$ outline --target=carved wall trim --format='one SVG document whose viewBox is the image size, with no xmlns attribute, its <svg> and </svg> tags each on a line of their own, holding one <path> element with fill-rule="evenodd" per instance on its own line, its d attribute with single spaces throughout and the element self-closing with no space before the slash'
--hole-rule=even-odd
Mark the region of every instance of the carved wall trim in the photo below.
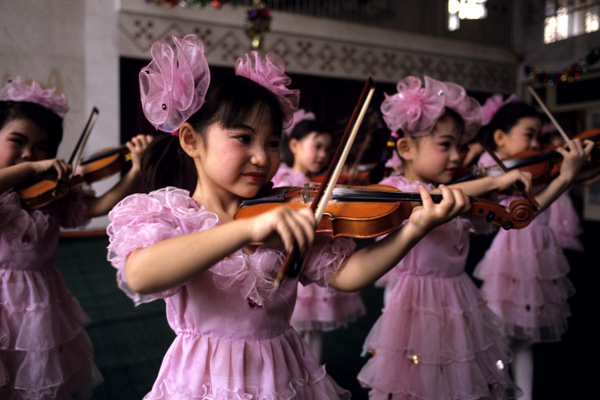
<svg viewBox="0 0 600 400">
<path fill-rule="evenodd" d="M 427 75 L 437 79 L 454 81 L 473 91 L 513 93 L 516 87 L 517 64 L 507 50 L 481 51 L 480 47 L 456 43 L 453 49 L 450 42 L 425 38 L 417 40 L 411 35 L 409 44 L 402 46 L 398 32 L 364 28 L 356 29 L 354 38 L 350 28 L 340 34 L 340 22 L 331 24 L 306 17 L 285 15 L 280 18 L 278 13 L 274 18 L 272 31 L 265 36 L 263 52 L 275 52 L 284 58 L 288 72 L 362 80 L 371 75 L 375 81 L 396 82 L 408 75 Z M 171 37 L 195 33 L 204 40 L 209 65 L 234 66 L 235 60 L 250 50 L 250 42 L 243 30 L 244 13 L 242 9 L 224 10 L 212 10 L 202 13 L 197 10 L 177 10 L 169 13 L 154 5 L 149 5 L 139 0 L 123 0 L 119 16 L 119 46 L 121 55 L 138 58 L 149 58 L 152 43 L 157 40 L 172 42 Z M 305 22 L 310 19 L 313 24 L 304 24 L 306 30 L 298 29 L 298 22 L 286 29 L 280 19 Z M 323 24 L 332 25 L 331 35 Z M 223 15 L 222 19 L 212 18 Z M 383 40 L 387 32 L 390 36 Z"/>
</svg>

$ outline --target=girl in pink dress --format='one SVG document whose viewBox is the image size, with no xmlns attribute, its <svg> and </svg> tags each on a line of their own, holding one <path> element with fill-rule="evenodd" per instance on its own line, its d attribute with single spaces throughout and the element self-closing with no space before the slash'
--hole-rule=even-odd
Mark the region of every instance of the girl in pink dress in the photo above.
<svg viewBox="0 0 600 400">
<path fill-rule="evenodd" d="M 321 362 L 323 339 L 323 332 L 332 331 L 353 322 L 362 316 L 366 315 L 366 309 L 359 292 L 349 292 L 333 291 L 321 286 L 314 284 L 307 285 L 299 284 L 297 294 L 297 301 L 291 319 L 291 324 L 302 336 L 307 342 L 317 361 Z M 273 179 L 274 186 L 292 186 L 301 187 L 310 181 L 310 176 L 319 173 L 327 166 L 332 138 L 330 131 L 327 126 L 313 119 L 304 119 L 296 123 L 289 136 L 288 146 L 292 154 L 291 167 L 282 162 Z M 296 114 L 293 121 L 296 122 Z"/>
<path fill-rule="evenodd" d="M 377 400 L 423 399 L 436 400 L 479 399 L 501 399 L 514 397 L 516 392 L 507 370 L 509 359 L 507 346 L 501 333 L 498 320 L 486 306 L 477 288 L 464 270 L 469 250 L 469 233 L 473 230 L 487 232 L 493 228 L 485 220 L 460 216 L 434 229 L 416 245 L 387 275 L 394 274 L 396 282 L 387 298 L 383 312 L 366 339 L 364 347 L 372 356 L 357 376 L 363 386 L 370 389 L 370 399 Z M 380 183 L 410 192 L 424 186 L 429 191 L 435 190 L 437 185 L 451 182 L 460 163 L 459 146 L 473 138 L 480 126 L 481 112 L 479 103 L 467 95 L 462 87 L 451 82 L 441 82 L 425 76 L 423 88 L 420 79 L 410 76 L 397 83 L 398 93 L 387 95 L 380 108 L 388 127 L 396 134 L 396 150 L 402 160 L 403 174 L 386 178 Z M 461 183 L 464 192 L 476 196 L 510 187 L 517 181 L 530 185 L 530 175 L 513 171 L 496 177 L 487 177 Z"/>
<path fill-rule="evenodd" d="M 59 180 L 67 178 L 71 167 L 55 156 L 63 134 L 62 120 L 68 109 L 65 95 L 54 95 L 54 89 L 42 89 L 34 80 L 30 86 L 17 77 L 6 82 L 0 90 L 0 398 L 13 400 L 89 398 L 93 387 L 101 382 L 102 378 L 93 361 L 93 347 L 83 327 L 89 323 L 89 318 L 68 290 L 54 263 L 58 245 L 60 227 L 72 228 L 85 226 L 91 217 L 105 214 L 134 187 L 139 178 L 141 152 L 150 138 L 141 137 L 128 144 L 134 155 L 132 167 L 122 181 L 105 196 L 96 199 L 90 187 L 82 186 L 74 189 L 65 197 L 39 209 L 33 210 L 24 205 L 14 188 L 34 178 L 57 175 Z"/>
<path fill-rule="evenodd" d="M 540 212 L 526 229 L 498 232 L 490 247 L 476 267 L 474 276 L 483 281 L 481 291 L 488 305 L 503 322 L 504 332 L 511 340 L 511 347 L 514 353 L 513 372 L 517 385 L 523 390 L 523 399 L 532 399 L 533 359 L 531 348 L 532 343 L 558 341 L 567 328 L 567 318 L 570 314 L 567 299 L 574 291 L 572 285 L 567 276 L 569 269 L 568 262 L 550 226 L 550 212 Z M 525 103 L 513 102 L 502 106 L 481 133 L 486 142 L 502 160 L 525 150 L 539 149 L 539 138 L 542 122 L 536 110 Z M 535 189 L 535 198 L 543 211 L 566 190 L 571 186 L 594 145 L 591 141 L 582 142 L 576 139 L 556 149 L 563 157 L 560 174 L 543 188 Z M 484 168 L 495 166 L 493 159 L 485 152 L 478 162 Z M 501 203 L 508 203 L 513 197 L 505 196 Z"/>
<path fill-rule="evenodd" d="M 550 217 L 549 225 L 553 232 L 556 240 L 560 247 L 566 250 L 583 251 L 584 249 L 580 237 L 583 232 L 580 221 L 580 218 L 571 198 L 570 190 L 566 190 L 563 194 L 550 205 L 549 209 Z M 545 124 L 542 128 L 541 134 L 543 139 L 552 146 L 562 146 L 564 141 L 554 126 L 550 124 Z"/>
<path fill-rule="evenodd" d="M 154 190 L 148 194 L 135 194 L 123 200 L 110 213 L 108 258 L 117 270 L 118 285 L 138 304 L 160 298 L 165 300 L 168 322 L 177 335 L 165 357 L 154 386 L 145 399 L 328 399 L 349 398 L 349 393 L 337 386 L 316 361 L 306 343 L 290 325 L 299 280 L 345 291 L 356 291 L 373 282 L 395 264 L 431 228 L 468 209 L 469 201 L 460 190 L 443 188 L 444 201 L 435 205 L 427 192 L 420 190 L 424 206 L 415 208 L 405 226 L 378 243 L 355 252 L 353 240 L 314 234 L 315 219 L 311 211 L 280 207 L 252 218 L 237 220 L 233 218 L 243 199 L 254 197 L 270 183 L 280 164 L 279 144 L 282 126 L 287 127 L 298 102 L 298 92 L 287 88 L 290 81 L 284 73 L 285 65 L 279 56 L 268 53 L 264 59 L 255 52 L 236 62 L 236 76 L 226 76 L 222 79 L 210 78 L 201 40 L 194 34 L 181 39 L 173 36 L 178 55 L 165 42 L 156 42 L 152 48 L 153 61 L 139 73 L 143 109 L 149 121 L 165 132 L 150 145 L 142 163 L 145 176 Z M 296 278 L 288 277 L 275 289 L 274 282 L 286 251 L 292 250 L 295 241 L 305 256 L 305 265 Z M 170 180 L 180 186 L 159 187 Z"/>
</svg>

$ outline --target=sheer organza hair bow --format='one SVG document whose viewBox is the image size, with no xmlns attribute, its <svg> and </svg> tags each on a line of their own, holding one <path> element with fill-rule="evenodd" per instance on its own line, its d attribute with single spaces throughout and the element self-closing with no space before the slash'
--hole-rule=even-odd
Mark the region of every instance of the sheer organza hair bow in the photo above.
<svg viewBox="0 0 600 400">
<path fill-rule="evenodd" d="M 63 118 L 69 110 L 65 94 L 57 95 L 54 94 L 56 88 L 43 89 L 34 79 L 29 85 L 22 81 L 21 75 L 7 80 L 0 90 L 0 100 L 4 101 L 29 102 L 38 104 L 48 109 Z"/>
<path fill-rule="evenodd" d="M 316 118 L 315 114 L 311 112 L 307 112 L 303 109 L 299 109 L 293 113 L 292 121 L 289 126 L 285 130 L 284 128 L 283 132 L 285 135 L 290 136 L 296 125 L 300 122 L 306 120 L 315 120 Z"/>
<path fill-rule="evenodd" d="M 140 71 L 139 78 L 141 101 L 144 114 L 150 123 L 158 129 L 167 132 L 177 135 L 179 127 L 202 106 L 210 81 L 210 72 L 204 53 L 204 44 L 198 36 L 191 34 L 181 39 L 173 35 L 173 41 L 177 50 L 176 57 L 174 51 L 167 43 L 160 41 L 155 42 L 151 49 L 152 61 Z"/>
<path fill-rule="evenodd" d="M 290 127 L 293 121 L 293 115 L 294 111 L 298 110 L 300 94 L 299 90 L 286 88 L 292 81 L 285 73 L 285 64 L 281 57 L 272 53 L 267 53 L 263 61 L 258 52 L 254 51 L 250 55 L 246 54 L 245 62 L 241 57 L 236 61 L 235 68 L 236 75 L 248 78 L 268 89 L 276 95 L 280 104 L 283 116 L 283 124 L 282 129 L 286 129 Z"/>
<path fill-rule="evenodd" d="M 397 87 L 398 92 L 392 95 L 385 94 L 385 98 L 381 106 L 382 115 L 387 125 L 392 132 L 400 131 L 413 137 L 423 136 L 431 132 L 437 121 L 445 112 L 446 107 L 458 113 L 464 121 L 465 128 L 461 140 L 462 144 L 468 142 L 474 137 L 481 126 L 481 105 L 473 98 L 468 96 L 463 87 L 452 82 L 441 82 L 424 75 L 425 86 L 422 86 L 421 80 L 414 76 L 409 76 L 398 82 Z"/>
<path fill-rule="evenodd" d="M 516 98 L 515 94 L 510 95 L 505 101 L 502 94 L 495 94 L 487 98 L 482 107 L 482 126 L 488 125 L 493 118 L 497 111 L 505 105 L 515 100 Z"/>
</svg>

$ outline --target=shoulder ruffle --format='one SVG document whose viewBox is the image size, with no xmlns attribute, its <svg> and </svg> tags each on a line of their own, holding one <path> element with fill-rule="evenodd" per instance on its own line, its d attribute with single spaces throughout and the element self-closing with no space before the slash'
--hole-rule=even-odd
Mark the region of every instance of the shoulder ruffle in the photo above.
<svg viewBox="0 0 600 400">
<path fill-rule="evenodd" d="M 108 259 L 117 270 L 117 281 L 120 288 L 138 304 L 169 296 L 177 292 L 180 288 L 175 288 L 159 293 L 148 295 L 141 295 L 133 291 L 126 283 L 124 271 L 126 259 L 136 249 L 146 247 L 163 240 L 196 231 L 205 230 L 215 226 L 219 223 L 218 216 L 196 205 L 190 197 L 188 191 L 172 187 L 168 187 L 146 194 L 134 194 L 127 197 L 115 206 L 109 214 L 110 223 L 107 228 L 109 238 Z"/>
<path fill-rule="evenodd" d="M 315 238 L 313 246 L 307 259 L 299 279 L 302 284 L 306 285 L 312 283 L 318 284 L 319 286 L 328 287 L 329 277 L 339 269 L 343 260 L 352 254 L 355 250 L 356 244 L 353 240 L 346 238 L 338 238 L 334 239 L 326 234 L 318 234 Z"/>
<path fill-rule="evenodd" d="M 293 170 L 286 163 L 282 163 L 279 168 L 272 180 L 274 187 L 289 186 L 301 187 L 310 180 L 301 173 Z"/>
<path fill-rule="evenodd" d="M 38 210 L 26 210 L 21 206 L 20 199 L 17 193 L 13 191 L 9 191 L 4 193 L 0 194 L 0 232 L 2 232 L 0 239 L 4 242 L 11 248 L 15 250 L 22 251 L 35 248 L 45 235 L 48 229 L 50 216 Z"/>
</svg>

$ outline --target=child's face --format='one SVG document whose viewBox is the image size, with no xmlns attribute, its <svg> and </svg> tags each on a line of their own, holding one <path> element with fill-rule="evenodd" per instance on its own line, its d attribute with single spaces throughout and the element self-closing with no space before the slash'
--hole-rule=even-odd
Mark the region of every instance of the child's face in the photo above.
<svg viewBox="0 0 600 400">
<path fill-rule="evenodd" d="M 528 150 L 537 150 L 541 147 L 538 140 L 542 124 L 540 119 L 535 117 L 525 117 L 518 120 L 516 125 L 507 133 L 501 131 L 495 134 L 494 138 L 496 142 L 498 152 L 502 158 L 506 158 L 511 157 L 516 154 Z"/>
<path fill-rule="evenodd" d="M 458 147 L 459 147 L 460 132 L 458 127 L 453 119 L 449 117 L 443 117 L 438 121 L 430 134 L 424 136 L 414 140 L 415 147 L 415 151 L 411 161 L 406 163 L 405 172 L 405 177 L 410 180 L 414 180 L 429 183 L 450 183 L 453 179 L 460 162 Z"/>
<path fill-rule="evenodd" d="M 221 197 L 231 194 L 237 197 L 247 198 L 255 196 L 263 185 L 270 182 L 279 167 L 280 161 L 280 132 L 272 132 L 271 112 L 265 107 L 259 116 L 257 107 L 239 127 L 224 128 L 218 122 L 209 126 L 205 136 L 205 141 L 201 147 L 200 156 L 196 160 L 196 165 L 198 170 L 201 188 L 220 192 Z"/>
<path fill-rule="evenodd" d="M 331 135 L 322 133 L 313 132 L 299 140 L 293 139 L 290 143 L 290 148 L 294 156 L 294 169 L 301 172 L 305 175 L 318 173 L 326 166 L 329 159 L 332 140 Z"/>
<path fill-rule="evenodd" d="M 0 131 L 0 168 L 3 168 L 27 161 L 38 161 L 48 158 L 49 142 L 47 132 L 29 120 L 20 118 L 9 121 Z"/>
</svg>

